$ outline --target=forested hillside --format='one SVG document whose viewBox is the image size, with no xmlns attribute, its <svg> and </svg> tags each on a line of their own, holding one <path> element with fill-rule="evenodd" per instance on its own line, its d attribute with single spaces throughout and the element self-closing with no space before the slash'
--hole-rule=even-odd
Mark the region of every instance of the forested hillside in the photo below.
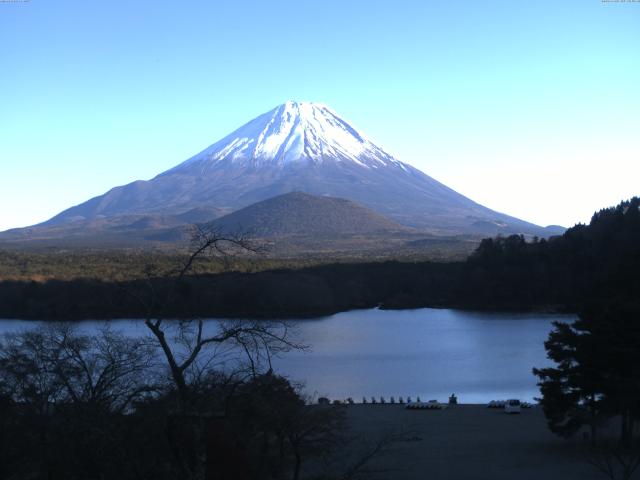
<svg viewBox="0 0 640 480">
<path fill-rule="evenodd" d="M 316 265 L 303 268 L 193 275 L 180 279 L 167 275 L 151 276 L 155 288 L 170 300 L 163 305 L 167 316 L 293 317 L 321 315 L 350 309 L 380 306 L 387 308 L 450 307 L 479 309 L 544 310 L 576 311 L 586 303 L 603 298 L 637 302 L 640 281 L 637 274 L 640 267 L 640 198 L 633 199 L 596 213 L 589 225 L 577 225 L 559 237 L 528 242 L 521 236 L 486 239 L 467 261 L 445 263 L 423 262 L 390 262 Z M 79 280 L 38 282 L 26 281 L 5 281 L 0 283 L 0 315 L 5 318 L 64 319 L 91 318 L 144 317 L 145 313 L 137 299 L 148 290 L 148 280 L 103 281 L 83 279 Z"/>
</svg>

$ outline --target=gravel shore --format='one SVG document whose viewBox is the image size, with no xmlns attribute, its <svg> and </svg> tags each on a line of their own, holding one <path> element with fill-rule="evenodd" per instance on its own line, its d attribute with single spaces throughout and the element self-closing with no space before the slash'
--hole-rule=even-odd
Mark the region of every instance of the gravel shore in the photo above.
<svg viewBox="0 0 640 480">
<path fill-rule="evenodd" d="M 353 432 L 371 441 L 390 432 L 403 432 L 387 454 L 375 460 L 372 465 L 374 470 L 368 478 L 374 479 L 423 480 L 454 480 L 458 479 L 483 480 L 534 480 L 575 479 L 587 480 L 605 478 L 587 460 L 586 453 L 588 444 L 584 439 L 565 440 L 554 435 L 548 430 L 543 412 L 539 407 L 523 410 L 521 414 L 506 414 L 502 409 L 490 409 L 483 405 L 456 405 L 443 410 L 408 411 L 401 405 L 351 405 L 346 407 Z"/>
</svg>

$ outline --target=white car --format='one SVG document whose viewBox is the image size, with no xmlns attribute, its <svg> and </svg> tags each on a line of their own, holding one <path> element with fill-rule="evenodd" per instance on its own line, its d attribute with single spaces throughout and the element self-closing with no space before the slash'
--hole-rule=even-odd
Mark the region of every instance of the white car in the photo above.
<svg viewBox="0 0 640 480">
<path fill-rule="evenodd" d="M 505 404 L 504 409 L 505 413 L 521 413 L 521 402 L 517 399 L 510 399 L 505 402 Z"/>
</svg>

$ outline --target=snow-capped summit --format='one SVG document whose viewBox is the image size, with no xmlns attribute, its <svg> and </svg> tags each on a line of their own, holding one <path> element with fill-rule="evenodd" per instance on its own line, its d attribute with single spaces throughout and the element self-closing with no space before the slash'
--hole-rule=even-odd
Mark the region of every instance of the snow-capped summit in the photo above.
<svg viewBox="0 0 640 480">
<path fill-rule="evenodd" d="M 62 225 L 71 222 L 110 219 L 131 215 L 170 215 L 192 219 L 194 212 L 229 213 L 266 199 L 296 191 L 322 196 L 344 198 L 363 205 L 401 224 L 438 234 L 472 234 L 527 233 L 544 236 L 546 232 L 540 227 L 494 211 L 476 203 L 409 165 L 393 158 L 327 106 L 314 103 L 289 101 L 256 118 L 194 156 L 148 181 L 137 181 L 118 187 L 63 212 L 46 222 L 44 226 Z"/>
<path fill-rule="evenodd" d="M 204 168 L 220 162 L 229 162 L 256 165 L 276 164 L 282 166 L 295 162 L 352 161 L 364 167 L 376 167 L 390 164 L 401 165 L 401 163 L 372 143 L 367 137 L 325 105 L 319 103 L 289 101 L 259 116 L 172 170 L 177 171 L 184 167 L 190 167 L 197 162 Z"/>
</svg>

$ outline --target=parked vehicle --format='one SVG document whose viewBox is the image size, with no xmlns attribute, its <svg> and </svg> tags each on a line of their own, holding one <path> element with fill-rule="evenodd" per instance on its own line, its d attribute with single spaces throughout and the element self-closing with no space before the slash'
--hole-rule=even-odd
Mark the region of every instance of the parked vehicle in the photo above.
<svg viewBox="0 0 640 480">
<path fill-rule="evenodd" d="M 504 408 L 505 413 L 521 413 L 521 402 L 517 399 L 510 399 L 506 401 Z"/>
</svg>

